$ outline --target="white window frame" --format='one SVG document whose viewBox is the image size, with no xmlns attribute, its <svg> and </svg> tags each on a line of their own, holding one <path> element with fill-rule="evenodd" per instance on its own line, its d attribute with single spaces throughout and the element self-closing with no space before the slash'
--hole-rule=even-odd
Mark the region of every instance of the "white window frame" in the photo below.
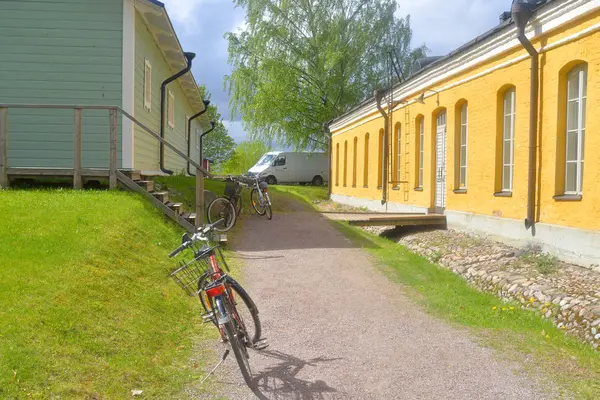
<svg viewBox="0 0 600 400">
<path fill-rule="evenodd" d="M 565 194 L 570 195 L 582 195 L 583 183 L 584 157 L 585 125 L 586 125 L 585 116 L 585 111 L 587 95 L 587 66 L 583 65 L 574 68 L 567 76 L 567 97 L 566 114 L 565 139 Z M 574 133 L 577 137 L 577 142 L 576 159 L 569 160 L 569 135 Z M 568 190 L 569 184 L 568 168 L 570 164 L 576 164 L 576 175 L 575 190 Z M 573 129 L 569 129 L 569 112 L 571 103 L 577 103 L 576 114 L 577 126 Z M 571 93 L 571 87 L 570 83 L 576 79 L 578 84 L 578 93 Z"/>
<path fill-rule="evenodd" d="M 398 124 L 397 129 L 397 153 L 396 158 L 397 156 L 396 163 L 396 181 L 395 186 L 399 186 L 401 179 L 401 132 L 402 134 L 401 124 Z"/>
<path fill-rule="evenodd" d="M 147 59 L 145 59 L 144 70 L 144 92 L 143 96 L 144 98 L 144 107 L 147 111 L 151 111 L 152 95 L 152 67 L 151 62 Z"/>
<path fill-rule="evenodd" d="M 464 103 L 461 107 L 460 114 L 459 149 L 459 158 L 458 156 L 459 164 L 459 174 L 458 185 L 459 189 L 467 189 L 468 179 L 468 103 Z M 463 147 L 464 149 L 464 159 L 463 156 Z M 464 143 L 463 140 L 463 132 L 464 134 Z M 463 170 L 464 172 L 464 181 L 463 178 Z"/>
<path fill-rule="evenodd" d="M 184 116 L 184 120 L 185 124 L 184 128 L 185 134 L 184 132 L 185 138 L 186 139 L 184 139 L 186 143 L 188 142 L 191 132 L 192 131 L 188 132 L 189 121 L 189 117 L 186 113 Z"/>
<path fill-rule="evenodd" d="M 419 190 L 423 188 L 424 180 L 424 125 L 425 125 L 424 121 L 424 117 L 421 117 L 419 123 L 419 167 L 418 186 Z"/>
<path fill-rule="evenodd" d="M 516 92 L 514 88 L 511 88 L 506 91 L 503 97 L 503 127 L 502 154 L 501 162 L 502 166 L 501 182 L 502 192 L 507 193 L 512 193 L 513 189 L 514 173 L 514 146 L 515 130 L 516 108 Z M 509 143 L 510 152 L 509 163 L 504 162 L 506 157 L 505 151 L 506 143 Z M 508 167 L 508 174 L 509 172 L 508 186 L 505 186 L 506 177 L 504 172 Z M 510 125 L 507 130 L 506 122 L 508 116 L 510 120 Z"/>
<path fill-rule="evenodd" d="M 169 89 L 168 94 L 168 99 L 167 116 L 168 126 L 172 129 L 176 128 L 175 127 L 175 97 L 173 93 Z"/>
</svg>

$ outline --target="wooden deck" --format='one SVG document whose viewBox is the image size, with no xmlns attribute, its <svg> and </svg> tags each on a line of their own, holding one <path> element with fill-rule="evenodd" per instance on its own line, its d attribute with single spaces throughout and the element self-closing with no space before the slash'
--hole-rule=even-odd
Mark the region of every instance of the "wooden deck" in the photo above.
<svg viewBox="0 0 600 400">
<path fill-rule="evenodd" d="M 407 214 L 385 213 L 322 213 L 326 217 L 333 220 L 349 222 L 350 225 L 357 226 L 442 226 L 446 226 L 446 216 L 438 214 Z"/>
</svg>

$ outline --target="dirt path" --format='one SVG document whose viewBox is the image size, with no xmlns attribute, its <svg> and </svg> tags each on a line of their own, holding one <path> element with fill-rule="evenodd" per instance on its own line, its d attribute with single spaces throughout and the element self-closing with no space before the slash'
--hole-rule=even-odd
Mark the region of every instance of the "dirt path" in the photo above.
<svg viewBox="0 0 600 400">
<path fill-rule="evenodd" d="M 253 352 L 251 361 L 258 380 L 259 393 L 252 393 L 244 384 L 233 357 L 228 360 L 226 368 L 218 373 L 225 397 L 233 399 L 451 399 L 543 399 L 549 396 L 540 391 L 513 366 L 499 362 L 491 351 L 474 343 L 466 332 L 454 328 L 428 315 L 406 297 L 401 287 L 391 282 L 375 268 L 368 254 L 351 243 L 317 213 L 298 211 L 276 217 L 272 222 L 254 216 L 245 218 L 243 234 L 232 244 L 246 264 L 243 282 L 260 309 L 264 335 L 270 341 L 270 347 L 259 354 Z"/>
</svg>

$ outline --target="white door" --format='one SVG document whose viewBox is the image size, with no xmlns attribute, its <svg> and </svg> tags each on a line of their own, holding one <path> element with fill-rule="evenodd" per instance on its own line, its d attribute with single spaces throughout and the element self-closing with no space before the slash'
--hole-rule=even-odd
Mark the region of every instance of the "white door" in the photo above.
<svg viewBox="0 0 600 400">
<path fill-rule="evenodd" d="M 446 205 L 446 112 L 441 112 L 437 118 L 436 141 L 436 182 L 435 205 L 438 212 L 442 212 Z"/>
<path fill-rule="evenodd" d="M 275 160 L 272 165 L 273 175 L 275 176 L 278 183 L 286 183 L 290 182 L 290 176 L 288 168 L 289 164 L 287 158 L 285 154 L 280 154 Z"/>
</svg>

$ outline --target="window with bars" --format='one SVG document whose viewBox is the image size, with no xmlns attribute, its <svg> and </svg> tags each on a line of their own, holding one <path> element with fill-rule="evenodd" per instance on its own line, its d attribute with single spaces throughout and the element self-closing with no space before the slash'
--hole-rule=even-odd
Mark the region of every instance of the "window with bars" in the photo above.
<svg viewBox="0 0 600 400">
<path fill-rule="evenodd" d="M 423 188 L 423 184 L 424 174 L 423 174 L 425 163 L 425 117 L 421 117 L 419 120 L 419 175 L 417 181 L 417 187 L 421 189 Z"/>
<path fill-rule="evenodd" d="M 149 111 L 151 110 L 151 104 L 152 96 L 151 98 L 152 82 L 151 78 L 152 74 L 152 67 L 150 61 L 147 59 L 145 59 L 144 76 L 144 95 L 143 93 L 144 101 L 144 108 Z"/>
<path fill-rule="evenodd" d="M 567 120 L 565 145 L 566 149 L 565 182 L 565 194 L 572 195 L 581 195 L 583 191 L 584 150 L 586 119 L 587 65 L 582 65 L 573 69 L 567 76 Z"/>
<path fill-rule="evenodd" d="M 399 182 L 401 181 L 401 124 L 397 123 L 395 131 L 395 160 L 394 164 L 395 166 L 394 179 L 394 186 L 399 186 Z"/>
<path fill-rule="evenodd" d="M 467 174 L 468 160 L 467 156 L 468 148 L 468 104 L 464 103 L 460 109 L 459 143 L 459 153 L 458 158 L 459 170 L 458 189 L 467 189 Z"/>
<path fill-rule="evenodd" d="M 516 94 L 515 89 L 509 89 L 504 93 L 503 108 L 503 129 L 502 152 L 502 192 L 509 193 L 513 191 L 514 163 L 514 146 L 516 105 L 515 107 Z"/>
<path fill-rule="evenodd" d="M 369 133 L 366 133 L 365 136 L 364 158 L 364 176 L 363 174 L 364 187 L 368 187 L 369 177 L 369 143 L 370 137 Z"/>
</svg>

